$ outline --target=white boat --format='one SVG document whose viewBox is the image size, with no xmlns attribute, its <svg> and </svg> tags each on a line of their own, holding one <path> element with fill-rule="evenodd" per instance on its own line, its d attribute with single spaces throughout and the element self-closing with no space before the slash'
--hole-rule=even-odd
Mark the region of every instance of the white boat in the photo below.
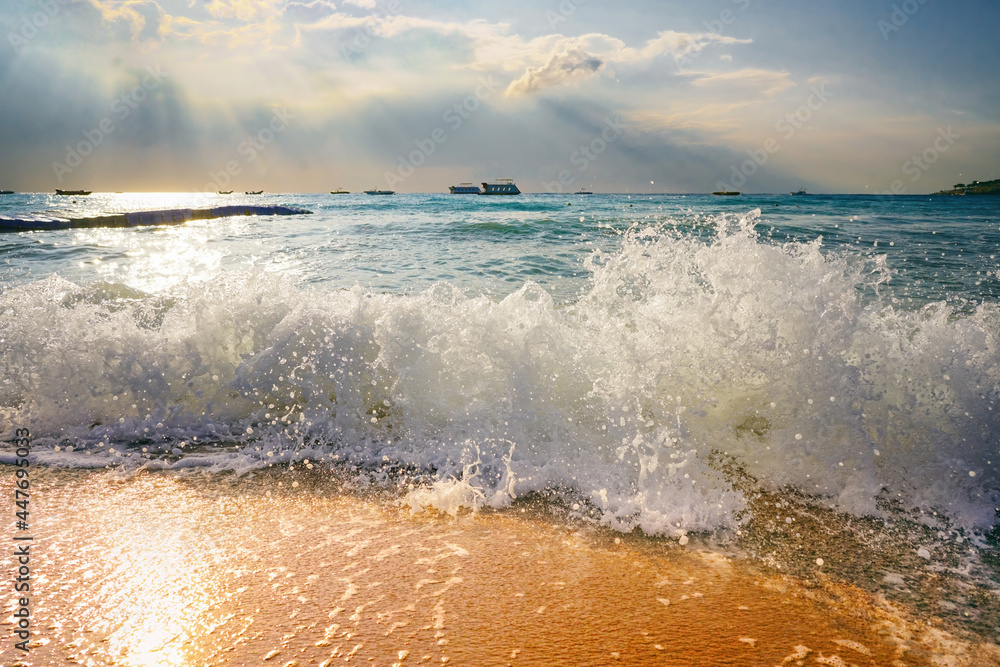
<svg viewBox="0 0 1000 667">
<path fill-rule="evenodd" d="M 806 190 L 804 189 L 800 189 L 800 190 L 790 193 L 792 197 L 793 196 L 803 196 L 808 194 Z"/>
<path fill-rule="evenodd" d="M 363 191 L 367 195 L 394 195 L 395 193 L 394 191 L 382 190 L 375 189 L 373 190 Z"/>
</svg>

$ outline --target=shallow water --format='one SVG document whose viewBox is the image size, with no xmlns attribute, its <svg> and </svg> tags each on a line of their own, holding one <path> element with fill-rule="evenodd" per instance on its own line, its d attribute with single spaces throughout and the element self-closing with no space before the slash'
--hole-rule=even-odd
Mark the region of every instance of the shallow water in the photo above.
<svg viewBox="0 0 1000 667">
<path fill-rule="evenodd" d="M 997 401 L 1000 397 L 1000 206 L 995 198 L 860 197 L 526 196 L 515 199 L 413 195 L 390 197 L 291 195 L 222 198 L 211 195 L 100 195 L 75 199 L 24 194 L 0 199 L 0 214 L 67 209 L 87 213 L 250 202 L 304 207 L 315 214 L 294 219 L 234 218 L 175 227 L 20 233 L 0 236 L 0 373 L 0 432 L 31 428 L 36 462 L 61 467 L 237 473 L 318 466 L 354 489 L 375 488 L 414 510 L 500 509 L 534 496 L 565 510 L 564 518 L 673 541 L 703 540 L 797 572 L 823 552 L 855 548 L 830 537 L 847 533 L 861 541 L 870 572 L 848 557 L 829 558 L 835 577 L 907 601 L 979 637 L 993 638 L 997 581 L 992 536 L 1000 492 Z M 946 581 L 944 594 L 924 581 L 927 570 Z"/>
<path fill-rule="evenodd" d="M 505 513 L 482 512 L 458 517 L 412 516 L 398 505 L 345 493 L 321 473 L 265 474 L 250 480 L 218 476 L 194 478 L 143 474 L 126 480 L 97 472 L 59 470 L 39 474 L 34 570 L 38 579 L 33 620 L 41 630 L 31 655 L 34 664 L 153 665 L 332 664 L 620 665 L 926 665 L 946 657 L 963 657 L 963 664 L 988 664 L 1000 651 L 948 637 L 852 587 L 836 584 L 817 566 L 810 577 L 799 581 L 708 550 L 673 546 L 558 519 L 539 504 L 523 503 Z M 7 665 L 15 652 L 3 644 L 0 657 Z"/>
</svg>

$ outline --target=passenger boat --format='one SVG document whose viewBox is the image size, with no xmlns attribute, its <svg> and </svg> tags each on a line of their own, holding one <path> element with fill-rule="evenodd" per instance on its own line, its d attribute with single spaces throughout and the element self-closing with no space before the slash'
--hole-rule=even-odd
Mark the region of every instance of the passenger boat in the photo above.
<svg viewBox="0 0 1000 667">
<path fill-rule="evenodd" d="M 56 189 L 55 191 L 56 195 L 69 196 L 87 196 L 93 193 L 91 191 L 77 190 L 64 190 Z"/>
<path fill-rule="evenodd" d="M 575 194 L 580 195 L 590 195 L 595 194 L 591 191 L 585 190 L 586 189 L 582 188 L 580 190 L 575 193 Z"/>
<path fill-rule="evenodd" d="M 394 195 L 395 193 L 394 191 L 382 190 L 374 189 L 363 192 L 367 195 Z"/>
<path fill-rule="evenodd" d="M 479 187 L 469 183 L 463 183 L 457 186 L 450 186 L 449 189 L 452 194 L 462 194 L 479 195 L 484 193 Z"/>
<path fill-rule="evenodd" d="M 341 195 L 350 194 L 350 192 L 342 189 L 338 189 L 334 191 L 330 191 L 330 194 L 337 195 Z"/>
<path fill-rule="evenodd" d="M 216 193 L 220 195 L 228 195 L 233 194 L 233 191 L 220 191 Z"/>
<path fill-rule="evenodd" d="M 790 193 L 791 196 L 803 196 L 808 194 L 806 190 L 804 189 L 800 189 L 800 190 L 793 192 Z"/>
<path fill-rule="evenodd" d="M 482 186 L 483 190 L 480 194 L 487 195 L 517 195 L 521 194 L 513 179 L 506 178 L 504 179 L 498 179 L 493 183 L 482 182 Z"/>
</svg>

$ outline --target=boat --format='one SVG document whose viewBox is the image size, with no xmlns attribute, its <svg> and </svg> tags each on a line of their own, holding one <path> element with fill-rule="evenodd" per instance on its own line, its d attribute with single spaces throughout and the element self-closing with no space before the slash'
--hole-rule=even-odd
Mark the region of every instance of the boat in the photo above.
<svg viewBox="0 0 1000 667">
<path fill-rule="evenodd" d="M 263 191 L 247 191 L 243 194 L 248 195 L 259 195 L 263 194 Z"/>
<path fill-rule="evenodd" d="M 220 191 L 216 193 L 219 195 L 229 195 L 233 194 L 233 191 Z"/>
<path fill-rule="evenodd" d="M 792 192 L 789 194 L 792 196 L 803 196 L 808 194 L 806 190 L 804 189 L 799 189 L 798 191 Z"/>
<path fill-rule="evenodd" d="M 56 189 L 55 191 L 56 195 L 67 196 L 87 196 L 93 193 L 91 191 L 77 190 L 64 190 Z"/>
<path fill-rule="evenodd" d="M 0 195 L 4 195 L 15 194 L 15 192 L 14 191 L 4 190 L 0 190 Z"/>
<path fill-rule="evenodd" d="M 338 189 L 334 191 L 330 191 L 330 194 L 337 195 L 341 195 L 350 194 L 350 192 L 339 188 Z"/>
<path fill-rule="evenodd" d="M 575 194 L 580 195 L 590 195 L 595 194 L 591 191 L 585 190 L 586 189 L 582 188 L 580 190 L 575 193 Z"/>
<path fill-rule="evenodd" d="M 487 195 L 517 195 L 521 194 L 513 179 L 506 178 L 504 179 L 497 179 L 495 183 L 482 183 L 483 192 L 480 194 Z"/>
<path fill-rule="evenodd" d="M 450 186 L 449 189 L 452 194 L 464 194 L 479 195 L 484 193 L 479 187 L 469 183 L 462 183 L 457 186 Z"/>
<path fill-rule="evenodd" d="M 394 191 L 382 190 L 376 189 L 364 191 L 365 195 L 394 195 L 395 193 Z"/>
<path fill-rule="evenodd" d="M 713 195 L 718 196 L 737 196 L 741 194 L 741 192 L 731 191 L 717 191 L 712 193 Z"/>
</svg>

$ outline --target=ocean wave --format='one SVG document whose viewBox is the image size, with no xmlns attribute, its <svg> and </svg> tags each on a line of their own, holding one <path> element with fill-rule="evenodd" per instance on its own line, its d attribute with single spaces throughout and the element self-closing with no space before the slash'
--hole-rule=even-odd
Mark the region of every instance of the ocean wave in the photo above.
<svg viewBox="0 0 1000 667">
<path fill-rule="evenodd" d="M 715 234 L 694 236 L 662 224 L 630 228 L 614 253 L 594 252 L 585 265 L 591 276 L 587 289 L 569 304 L 558 304 L 542 286 L 529 282 L 500 300 L 471 295 L 445 282 L 415 294 L 391 294 L 362 289 L 313 289 L 262 272 L 230 273 L 163 297 L 108 283 L 77 285 L 55 276 L 0 293 L 0 431 L 31 427 L 38 461 L 55 465 L 179 468 L 192 466 L 243 473 L 273 464 L 346 466 L 373 482 L 398 486 L 412 508 L 502 507 L 532 492 L 554 492 L 615 528 L 670 535 L 738 527 L 753 489 L 793 489 L 848 513 L 879 516 L 891 508 L 940 514 L 962 527 L 981 530 L 992 526 L 998 499 L 997 452 L 1000 312 L 991 302 L 959 314 L 941 303 L 906 312 L 879 294 L 892 275 L 878 255 L 828 250 L 821 242 L 772 242 L 756 233 L 755 214 L 714 218 Z"/>
</svg>

